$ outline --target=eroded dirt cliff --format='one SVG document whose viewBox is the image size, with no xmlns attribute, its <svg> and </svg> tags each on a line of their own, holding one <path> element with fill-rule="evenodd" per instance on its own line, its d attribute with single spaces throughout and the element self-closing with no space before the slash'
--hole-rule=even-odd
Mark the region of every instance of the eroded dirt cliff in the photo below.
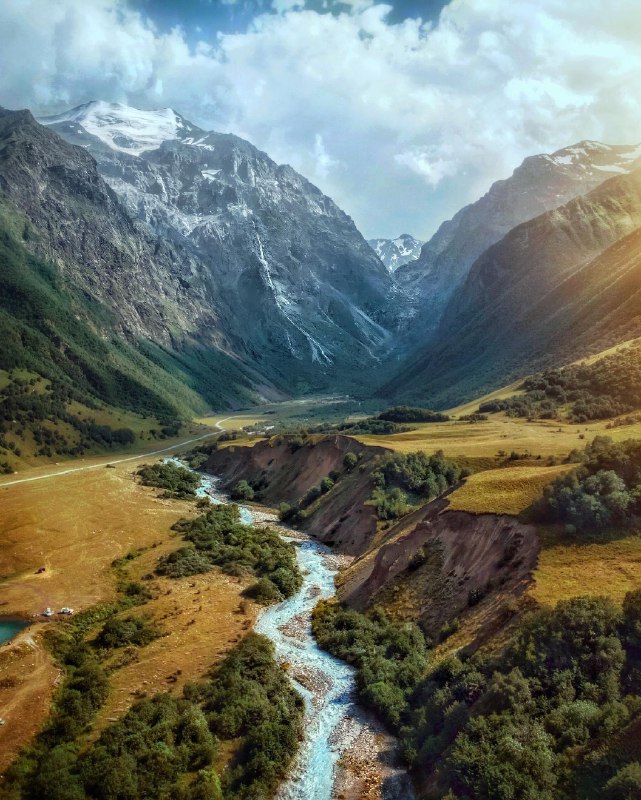
<svg viewBox="0 0 641 800">
<path fill-rule="evenodd" d="M 387 449 L 367 447 L 342 434 L 295 439 L 279 436 L 251 447 L 229 446 L 213 453 L 204 468 L 222 477 L 225 489 L 230 489 L 243 478 L 259 489 L 262 501 L 275 506 L 282 502 L 297 504 L 330 473 L 338 477 L 333 488 L 308 505 L 300 527 L 341 552 L 354 556 L 354 562 L 341 574 L 337 592 L 340 600 L 359 610 L 380 604 L 397 619 L 417 621 L 431 636 L 469 610 L 483 603 L 487 608 L 485 624 L 493 625 L 505 608 L 505 599 L 522 595 L 531 582 L 540 547 L 535 527 L 506 514 L 477 514 L 449 510 L 447 494 L 391 524 L 381 524 L 370 501 L 373 488 L 371 473 Z M 348 471 L 343 463 L 347 452 L 358 456 L 357 466 Z"/>
</svg>

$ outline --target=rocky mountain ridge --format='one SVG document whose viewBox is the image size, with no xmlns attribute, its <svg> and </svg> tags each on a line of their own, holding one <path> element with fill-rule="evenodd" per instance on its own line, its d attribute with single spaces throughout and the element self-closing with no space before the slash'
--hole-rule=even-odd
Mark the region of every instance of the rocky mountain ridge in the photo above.
<svg viewBox="0 0 641 800">
<path fill-rule="evenodd" d="M 641 161 L 641 146 L 614 146 L 592 141 L 584 141 L 551 153 L 527 157 L 509 178 L 495 182 L 486 194 L 477 201 L 463 208 L 450 220 L 443 223 L 434 235 L 423 247 L 417 260 L 402 266 L 395 274 L 395 278 L 413 297 L 412 324 L 408 334 L 412 342 L 423 342 L 435 333 L 452 296 L 464 282 L 475 260 L 516 226 L 590 191 L 611 177 L 632 171 Z"/>
<path fill-rule="evenodd" d="M 405 233 L 394 239 L 376 238 L 378 239 L 369 239 L 368 243 L 388 269 L 393 273 L 402 266 L 418 258 L 424 242 L 416 239 L 409 234 Z"/>
<path fill-rule="evenodd" d="M 382 391 L 397 396 L 429 397 L 434 403 L 447 406 L 519 377 L 534 369 L 558 365 L 641 333 L 639 310 L 639 233 L 641 229 L 641 169 L 607 180 L 591 192 L 514 228 L 475 261 L 464 284 L 455 292 L 432 342 Z"/>
<path fill-rule="evenodd" d="M 172 111 L 142 112 L 121 105 L 94 102 L 41 122 L 68 141 L 82 146 L 96 159 L 101 176 L 116 193 L 130 215 L 145 224 L 152 233 L 183 248 L 199 265 L 198 272 L 181 276 L 189 291 L 200 291 L 204 285 L 219 297 L 220 327 L 236 356 L 279 385 L 289 382 L 295 393 L 339 386 L 353 389 L 364 380 L 354 381 L 354 370 L 365 361 L 373 366 L 364 382 L 369 382 L 391 344 L 395 319 L 394 304 L 397 293 L 390 275 L 357 230 L 351 219 L 320 191 L 286 164 L 279 166 L 251 144 L 235 136 L 202 131 Z"/>
</svg>

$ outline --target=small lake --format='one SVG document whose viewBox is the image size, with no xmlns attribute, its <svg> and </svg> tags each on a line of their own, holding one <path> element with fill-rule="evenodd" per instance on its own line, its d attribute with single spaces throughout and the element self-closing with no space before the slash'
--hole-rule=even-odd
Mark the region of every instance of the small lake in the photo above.
<svg viewBox="0 0 641 800">
<path fill-rule="evenodd" d="M 28 626 L 28 622 L 24 620 L 16 618 L 6 617 L 4 618 L 0 617 L 0 645 L 4 644 L 12 639 L 21 631 Z"/>
</svg>

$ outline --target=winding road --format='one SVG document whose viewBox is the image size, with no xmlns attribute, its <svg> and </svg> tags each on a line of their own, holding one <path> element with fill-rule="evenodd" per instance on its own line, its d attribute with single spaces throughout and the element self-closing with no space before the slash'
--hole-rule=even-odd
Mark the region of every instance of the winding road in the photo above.
<svg viewBox="0 0 641 800">
<path fill-rule="evenodd" d="M 18 484 L 53 478 L 78 472 L 103 467 L 105 463 L 116 464 L 137 460 L 143 457 L 158 455 L 172 451 L 201 440 L 217 435 L 214 431 L 201 436 L 181 441 L 165 448 L 147 452 L 141 452 L 135 455 L 117 459 L 106 458 L 98 463 L 75 467 L 35 476 L 22 478 L 4 482 L 0 482 L 0 489 Z M 235 414 L 215 422 L 215 427 L 220 432 L 224 432 L 226 429 L 222 427 L 222 423 L 234 418 Z"/>
</svg>

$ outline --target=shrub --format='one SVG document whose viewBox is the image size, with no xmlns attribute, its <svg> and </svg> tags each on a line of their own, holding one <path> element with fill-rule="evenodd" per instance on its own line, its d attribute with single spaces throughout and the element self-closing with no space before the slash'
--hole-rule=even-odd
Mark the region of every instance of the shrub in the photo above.
<svg viewBox="0 0 641 800">
<path fill-rule="evenodd" d="M 344 455 L 343 461 L 343 466 L 347 471 L 351 471 L 356 465 L 358 461 L 358 457 L 354 452 L 349 452 Z"/>
<path fill-rule="evenodd" d="M 405 454 L 396 453 L 383 457 L 372 473 L 372 480 L 375 486 L 372 497 L 380 519 L 392 519 L 407 513 L 412 505 L 431 500 L 440 495 L 460 480 L 464 473 L 455 463 L 446 459 L 442 450 L 429 456 L 421 452 Z"/>
<path fill-rule="evenodd" d="M 283 540 L 275 530 L 241 524 L 239 510 L 236 505 L 220 505 L 211 507 L 203 514 L 193 519 L 180 520 L 173 528 L 181 533 L 188 544 L 180 549 L 161 558 L 156 569 L 157 573 L 176 578 L 208 571 L 217 565 L 227 573 L 240 576 L 251 575 L 271 582 L 275 590 L 269 592 L 273 600 L 289 596 L 299 589 L 302 583 L 302 577 L 296 561 L 294 546 Z M 261 592 L 262 602 L 268 596 L 266 592 Z"/>
<path fill-rule="evenodd" d="M 160 636 L 161 632 L 157 626 L 143 617 L 131 616 L 124 617 L 112 617 L 106 622 L 94 641 L 98 647 L 107 648 L 117 648 L 131 645 L 144 646 Z"/>
<path fill-rule="evenodd" d="M 143 484 L 165 489 L 165 496 L 182 499 L 195 497 L 196 490 L 200 484 L 200 477 L 189 470 L 170 462 L 161 462 L 151 465 L 145 465 L 137 472 Z"/>
<path fill-rule="evenodd" d="M 422 408 L 406 406 L 397 406 L 388 409 L 378 415 L 378 420 L 386 420 L 399 423 L 426 423 L 443 422 L 449 420 L 449 416 L 442 413 Z"/>
<path fill-rule="evenodd" d="M 266 578 L 262 578 L 243 591 L 244 596 L 254 600 L 261 605 L 270 605 L 283 599 L 283 595 L 272 581 Z"/>
<path fill-rule="evenodd" d="M 641 800 L 641 763 L 637 762 L 631 762 L 620 769 L 605 785 L 605 800 Z"/>
<path fill-rule="evenodd" d="M 422 677 L 427 664 L 427 644 L 421 631 L 413 624 L 397 624 L 389 620 L 383 612 L 375 612 L 367 615 L 343 608 L 335 603 L 321 601 L 314 609 L 312 623 L 313 633 L 320 646 L 357 668 L 357 686 L 361 700 L 372 709 L 394 730 L 398 730 L 400 719 L 408 698 Z"/>
<path fill-rule="evenodd" d="M 330 491 L 334 486 L 334 481 L 331 477 L 327 476 L 321 480 L 320 488 L 322 493 L 326 493 Z"/>
<path fill-rule="evenodd" d="M 231 494 L 232 499 L 239 500 L 250 501 L 254 499 L 255 493 L 251 485 L 245 480 L 241 480 L 233 487 Z"/>
<path fill-rule="evenodd" d="M 204 555 L 200 553 L 192 546 L 185 546 L 173 552 L 161 557 L 156 568 L 156 573 L 159 575 L 175 578 L 187 577 L 192 575 L 206 573 L 212 569 L 212 562 Z"/>
<path fill-rule="evenodd" d="M 636 440 L 630 440 L 616 444 L 606 437 L 597 437 L 585 450 L 578 468 L 558 479 L 546 489 L 539 510 L 544 518 L 565 523 L 579 530 L 602 528 L 611 525 L 630 525 L 635 517 L 641 510 L 641 444 Z"/>
</svg>

